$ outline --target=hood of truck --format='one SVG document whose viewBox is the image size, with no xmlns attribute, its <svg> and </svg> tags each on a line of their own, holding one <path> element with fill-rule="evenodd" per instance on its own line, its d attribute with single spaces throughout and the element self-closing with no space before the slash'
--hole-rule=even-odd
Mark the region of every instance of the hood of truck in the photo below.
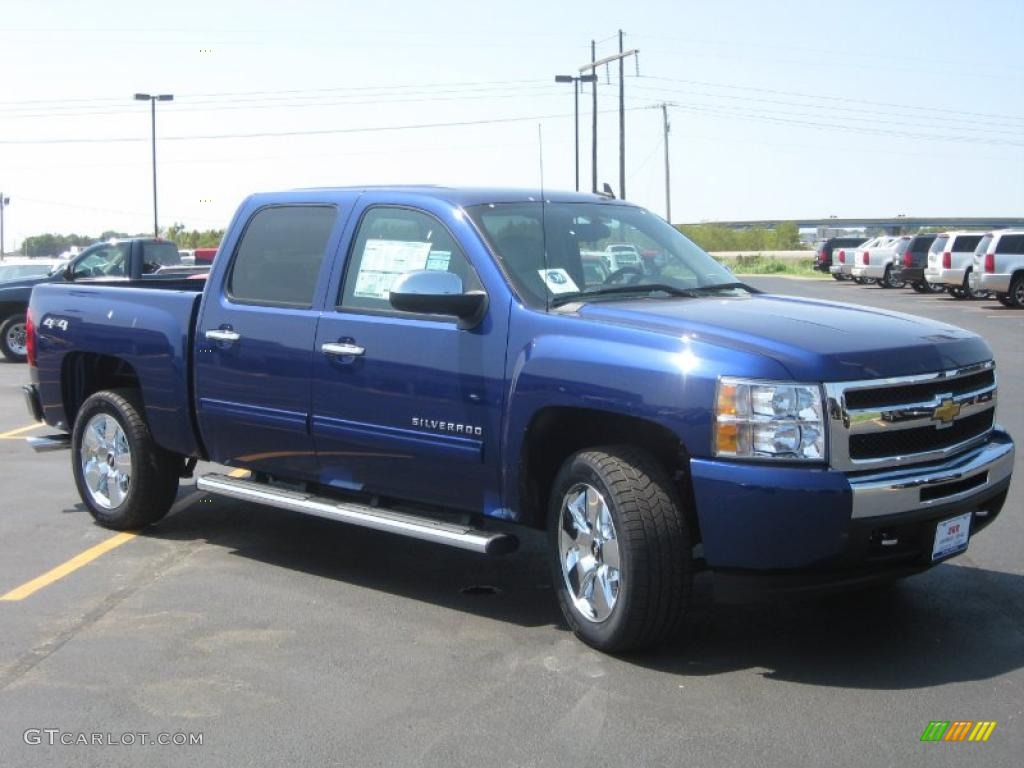
<svg viewBox="0 0 1024 768">
<path fill-rule="evenodd" d="M 746 297 L 652 298 L 591 302 L 576 310 L 583 319 L 672 335 L 770 357 L 786 368 L 796 381 L 837 381 L 910 375 L 952 369 L 991 359 L 991 350 L 981 337 L 954 326 L 903 313 L 888 312 L 855 305 L 764 294 Z"/>
</svg>

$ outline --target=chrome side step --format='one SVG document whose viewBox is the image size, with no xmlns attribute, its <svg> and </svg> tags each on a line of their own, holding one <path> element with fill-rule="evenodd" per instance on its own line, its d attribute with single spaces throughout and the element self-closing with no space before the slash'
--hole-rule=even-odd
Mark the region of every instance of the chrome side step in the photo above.
<svg viewBox="0 0 1024 768">
<path fill-rule="evenodd" d="M 28 437 L 26 440 L 31 448 L 38 453 L 51 452 L 70 448 L 71 444 L 71 435 L 66 433 L 57 433 L 52 435 Z"/>
<path fill-rule="evenodd" d="M 198 478 L 196 485 L 199 490 L 252 502 L 308 514 L 485 554 L 506 554 L 515 550 L 519 544 L 516 538 L 508 533 L 492 532 L 349 501 L 340 501 L 219 474 L 210 474 Z"/>
</svg>

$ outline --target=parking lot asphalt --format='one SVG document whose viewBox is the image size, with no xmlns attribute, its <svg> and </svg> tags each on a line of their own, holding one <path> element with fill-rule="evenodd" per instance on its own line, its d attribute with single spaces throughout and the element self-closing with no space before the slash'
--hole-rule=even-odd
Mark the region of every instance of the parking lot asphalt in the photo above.
<svg viewBox="0 0 1024 768">
<path fill-rule="evenodd" d="M 678 645 L 616 659 L 587 649 L 565 629 L 549 584 L 541 536 L 526 534 L 516 555 L 491 559 L 303 516 L 199 494 L 187 480 L 168 519 L 16 600 L 0 600 L 0 766 L 117 765 L 567 766 L 571 765 L 886 766 L 1018 766 L 1024 750 L 1024 460 L 1018 452 L 1016 480 L 1002 516 L 959 557 L 887 590 L 739 605 L 715 604 L 702 589 L 689 629 Z M 0 362 L 0 596 L 113 537 L 93 523 L 75 493 L 67 452 L 33 455 L 23 441 L 30 425 L 18 389 L 27 377 L 25 366 Z M 999 420 L 1019 439 L 1024 432 L 1024 316 L 992 301 L 971 302 L 823 281 L 760 277 L 747 280 L 764 290 L 898 309 L 953 323 L 984 335 L 996 353 L 1000 386 Z M 996 721 L 986 743 L 921 743 L 922 732 L 931 720 Z M 202 745 L 143 745 L 160 734 L 201 734 Z M 61 734 L 119 741 L 134 733 L 132 745 L 61 745 Z"/>
</svg>

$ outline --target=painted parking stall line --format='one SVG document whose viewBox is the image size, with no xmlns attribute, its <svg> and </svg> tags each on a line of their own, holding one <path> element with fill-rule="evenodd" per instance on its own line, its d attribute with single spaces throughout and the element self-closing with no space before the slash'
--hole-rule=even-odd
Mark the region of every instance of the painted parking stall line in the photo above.
<svg viewBox="0 0 1024 768">
<path fill-rule="evenodd" d="M 139 536 L 137 532 L 121 532 L 91 547 L 43 574 L 19 586 L 0 596 L 0 601 L 19 601 L 31 596 L 38 591 L 51 584 L 74 572 L 108 552 Z"/>
<path fill-rule="evenodd" d="M 17 439 L 22 435 L 33 430 L 43 427 L 44 423 L 37 423 L 14 429 L 1 433 L 0 434 L 0 439 Z"/>
</svg>

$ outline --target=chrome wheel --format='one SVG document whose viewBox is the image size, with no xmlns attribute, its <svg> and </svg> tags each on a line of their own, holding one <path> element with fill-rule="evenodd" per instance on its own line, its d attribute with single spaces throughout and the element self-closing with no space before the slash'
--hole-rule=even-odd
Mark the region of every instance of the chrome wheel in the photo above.
<svg viewBox="0 0 1024 768">
<path fill-rule="evenodd" d="M 558 543 L 562 574 L 571 600 L 579 614 L 589 621 L 596 623 L 604 622 L 611 614 L 617 601 L 621 586 L 619 545 L 610 511 L 602 494 L 591 485 L 582 483 L 573 486 L 563 497 L 559 522 Z"/>
<path fill-rule="evenodd" d="M 26 356 L 27 352 L 26 331 L 26 326 L 24 322 L 20 322 L 11 325 L 7 330 L 5 337 L 6 348 L 18 356 Z"/>
<path fill-rule="evenodd" d="M 105 509 L 115 509 L 123 503 L 128 493 L 131 480 L 131 452 L 125 432 L 116 419 L 106 413 L 98 413 L 89 420 L 84 430 L 80 450 L 80 459 L 83 479 L 92 501 L 98 506 Z"/>
</svg>

